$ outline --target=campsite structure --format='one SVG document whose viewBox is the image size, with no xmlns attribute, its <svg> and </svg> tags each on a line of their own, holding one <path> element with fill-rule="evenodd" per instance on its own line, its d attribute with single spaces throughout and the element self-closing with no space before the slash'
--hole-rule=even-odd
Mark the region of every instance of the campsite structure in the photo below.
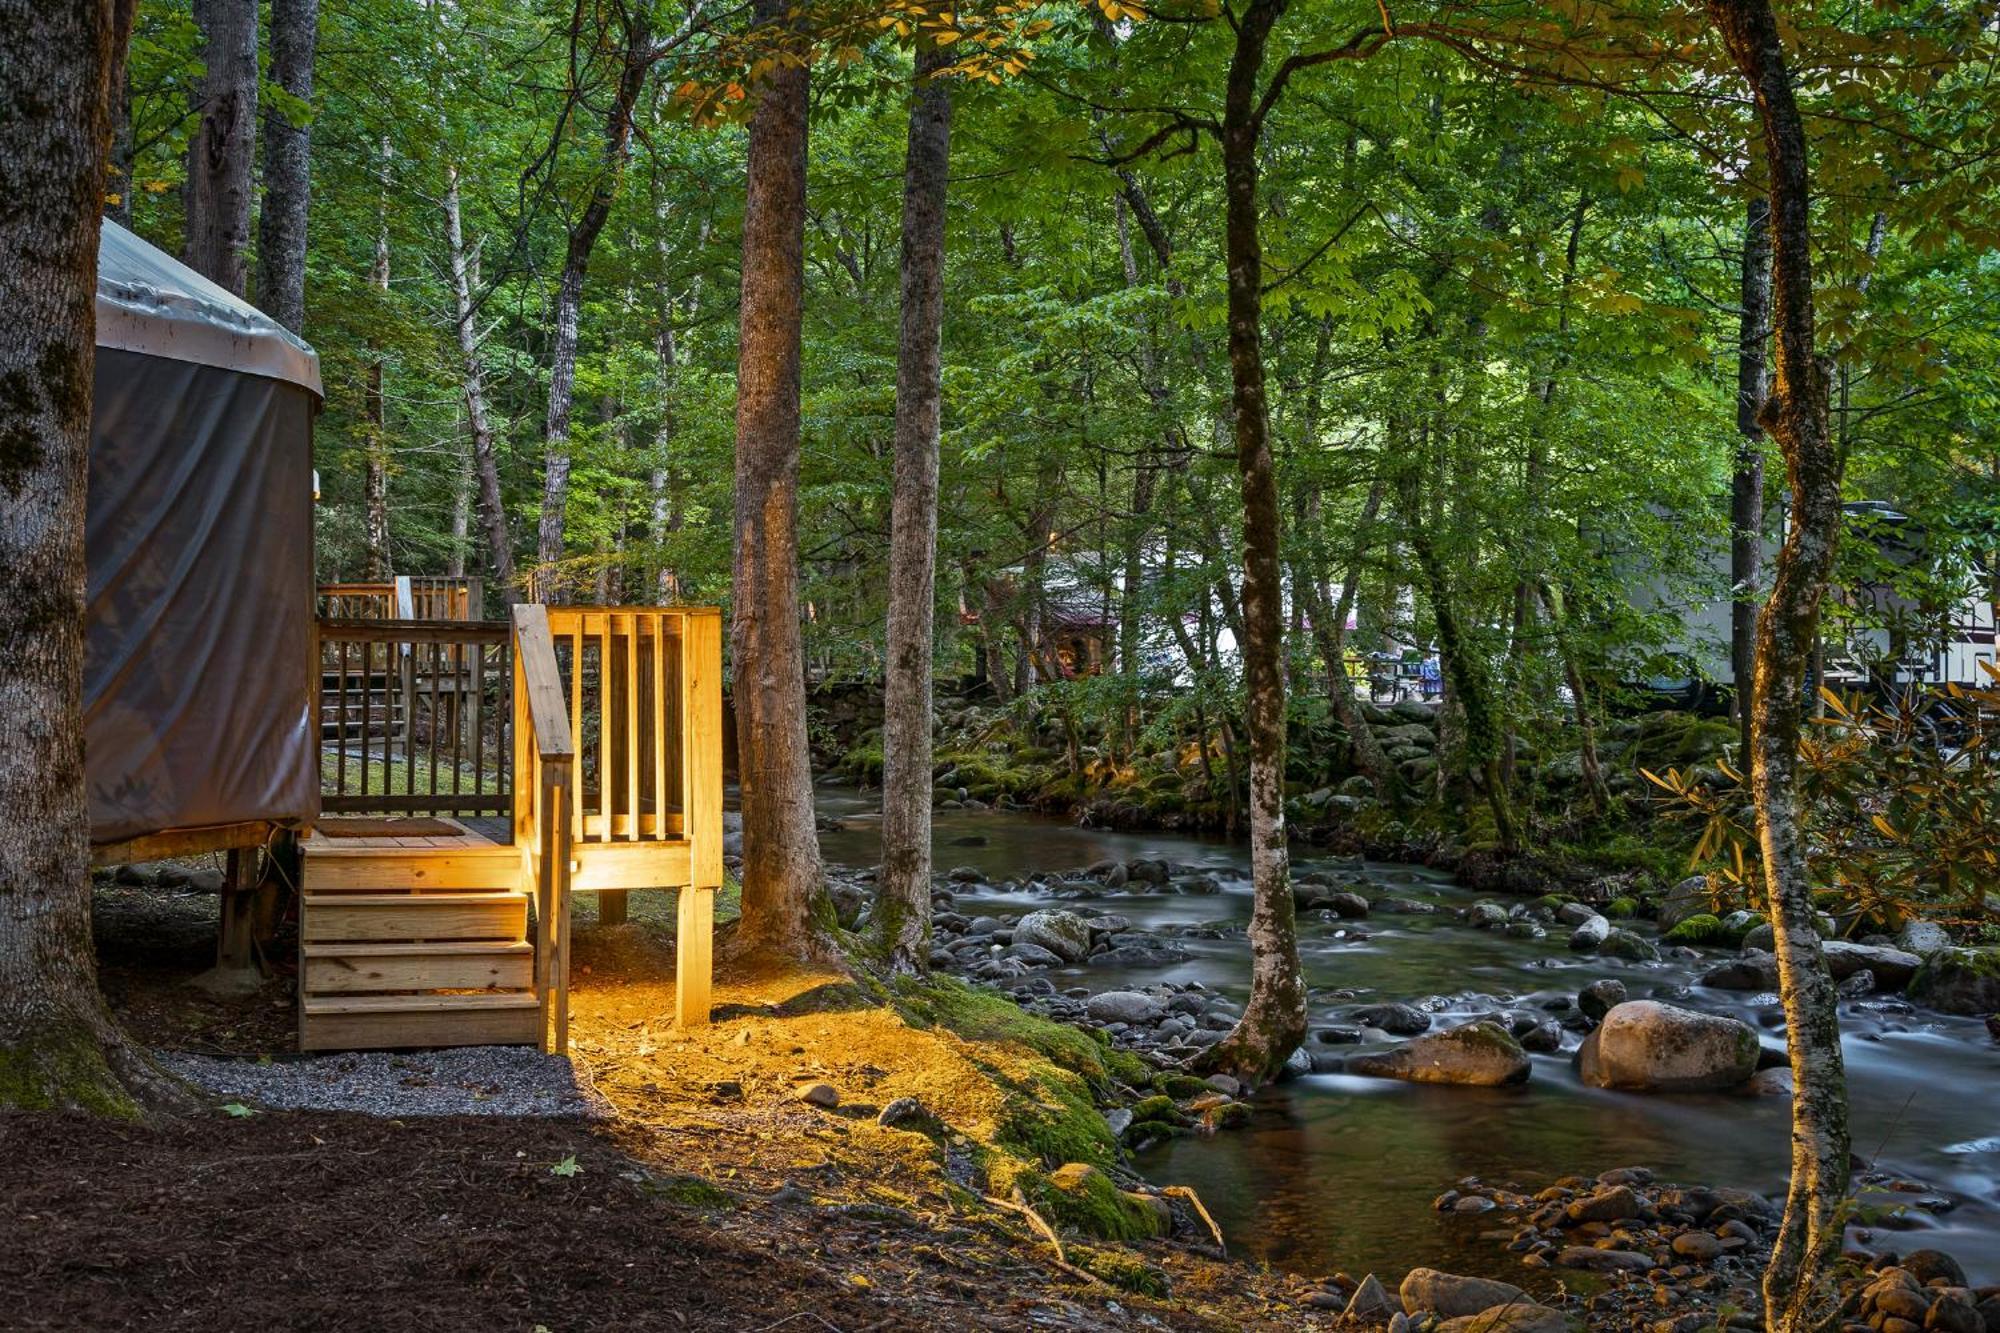
<svg viewBox="0 0 2000 1333">
<path fill-rule="evenodd" d="M 506 618 L 488 620 L 477 580 L 401 579 L 386 584 L 313 587 L 311 429 L 321 392 L 314 352 L 268 317 L 108 221 L 102 233 L 98 304 L 99 356 L 87 537 L 89 572 L 85 697 L 94 855 L 102 863 L 226 851 L 219 962 L 249 965 L 260 851 L 268 895 L 298 866 L 300 1043 L 302 1049 L 515 1043 L 565 1050 L 571 895 L 597 893 L 613 919 L 631 888 L 679 889 L 678 1020 L 707 1020 L 714 895 L 722 880 L 721 618 L 713 608 L 512 606 Z"/>
</svg>

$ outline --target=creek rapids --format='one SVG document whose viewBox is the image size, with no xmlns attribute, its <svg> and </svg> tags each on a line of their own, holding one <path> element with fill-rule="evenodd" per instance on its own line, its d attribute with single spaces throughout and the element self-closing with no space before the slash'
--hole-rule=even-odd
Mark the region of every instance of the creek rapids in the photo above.
<svg viewBox="0 0 2000 1333">
<path fill-rule="evenodd" d="M 1418 1265 L 1520 1278 L 1521 1269 L 1477 1220 L 1439 1216 L 1432 1199 L 1468 1175 L 1538 1189 L 1560 1176 L 1644 1165 L 1662 1179 L 1754 1190 L 1781 1202 L 1788 1165 L 1789 1097 L 1750 1094 L 1670 1095 L 1603 1091 L 1583 1086 L 1571 1067 L 1576 1034 L 1566 1034 L 1561 1054 L 1537 1054 L 1526 1086 L 1494 1089 L 1419 1084 L 1341 1074 L 1312 1074 L 1262 1090 L 1246 1126 L 1176 1139 L 1138 1155 L 1134 1165 L 1154 1182 L 1192 1185 L 1221 1226 L 1233 1252 L 1300 1274 L 1396 1274 Z M 1217 838 L 1090 829 L 1022 811 L 935 811 L 933 861 L 938 872 L 968 865 L 991 882 L 953 885 L 959 912 L 1011 920 L 1040 907 L 1082 905 L 1118 913 L 1142 931 L 1195 923 L 1232 927 L 1233 938 L 1180 937 L 1187 961 L 1152 967 L 1064 966 L 1044 972 L 1057 987 L 1110 990 L 1195 981 L 1240 1003 L 1248 992 L 1249 947 L 1240 932 L 1251 910 L 1247 847 Z M 1454 912 L 1482 898 L 1439 871 L 1371 861 L 1362 869 L 1376 889 L 1437 904 L 1436 916 L 1376 915 L 1357 923 L 1302 911 L 1298 935 L 1315 1030 L 1344 1023 L 1358 1006 L 1399 1000 L 1420 1005 L 1439 1029 L 1505 1008 L 1527 1009 L 1606 977 L 1623 981 L 1632 998 L 1658 998 L 1745 1020 L 1772 1044 L 1783 1040 L 1778 996 L 1700 988 L 1696 978 L 1734 950 L 1702 950 L 1700 961 L 1631 962 L 1568 951 L 1563 929 L 1537 941 L 1469 927 Z M 1895 1216 L 1872 1227 L 1869 1249 L 1938 1248 L 1957 1257 L 1975 1282 L 2000 1282 L 2000 1047 L 1978 1020 L 1935 1014 L 1890 995 L 1840 1001 L 1855 1151 L 1877 1169 L 1924 1183 L 1928 1192 L 1888 1197 Z M 1156 885 L 1057 899 L 1026 877 L 1139 858 L 1162 859 L 1214 877 L 1220 892 L 1186 896 Z M 863 871 L 880 862 L 879 794 L 830 784 L 818 788 L 822 850 L 830 866 Z M 1294 872 L 1354 863 L 1295 847 Z M 1658 941 L 1650 922 L 1622 922 Z"/>
</svg>

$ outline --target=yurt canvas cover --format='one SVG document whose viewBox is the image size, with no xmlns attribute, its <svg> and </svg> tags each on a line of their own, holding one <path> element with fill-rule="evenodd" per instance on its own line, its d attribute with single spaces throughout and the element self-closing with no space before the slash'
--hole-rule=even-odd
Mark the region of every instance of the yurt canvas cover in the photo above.
<svg viewBox="0 0 2000 1333">
<path fill-rule="evenodd" d="M 316 816 L 319 787 L 311 654 L 314 641 L 312 419 L 322 395 L 315 352 L 267 316 L 109 221 L 103 223 L 96 304 L 98 345 L 87 510 L 88 601 L 83 699 L 93 841 L 102 844 L 159 832 Z"/>
</svg>

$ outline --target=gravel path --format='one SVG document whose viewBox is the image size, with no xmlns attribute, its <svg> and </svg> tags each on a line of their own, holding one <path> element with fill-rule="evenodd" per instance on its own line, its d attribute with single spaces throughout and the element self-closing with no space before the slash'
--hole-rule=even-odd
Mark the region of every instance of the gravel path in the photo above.
<svg viewBox="0 0 2000 1333">
<path fill-rule="evenodd" d="M 157 1053 L 163 1066 L 212 1094 L 272 1109 L 348 1111 L 386 1117 L 478 1115 L 591 1119 L 609 1114 L 605 1105 L 579 1078 L 568 1060 L 523 1047 L 486 1046 L 411 1053 L 353 1052 L 263 1060 L 228 1059 L 169 1052 Z"/>
</svg>

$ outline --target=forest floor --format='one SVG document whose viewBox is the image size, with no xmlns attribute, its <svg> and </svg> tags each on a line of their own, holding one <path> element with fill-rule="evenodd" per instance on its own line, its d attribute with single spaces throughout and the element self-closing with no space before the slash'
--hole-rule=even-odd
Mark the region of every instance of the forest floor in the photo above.
<svg viewBox="0 0 2000 1333">
<path fill-rule="evenodd" d="M 137 1127 L 49 1116 L 0 1117 L 1 1328 L 192 1329 L 367 1327 L 383 1329 L 647 1327 L 761 1329 L 1296 1329 L 1333 1326 L 1334 1316 L 1300 1307 L 1301 1282 L 1225 1258 L 1202 1241 L 1068 1242 L 1062 1259 L 1026 1216 L 982 1201 L 994 1144 L 1044 1064 L 1008 1032 L 907 1022 L 904 1011 L 837 972 L 745 973 L 724 968 L 716 982 L 716 1023 L 686 1032 L 673 1026 L 671 945 L 646 920 L 578 933 L 571 1038 L 577 1073 L 611 1109 L 594 1121 L 472 1116 L 391 1118 L 246 1108 Z M 290 1059 L 292 1006 L 282 981 L 251 997 L 215 1000 L 188 986 L 212 951 L 213 901 L 99 884 L 98 917 L 106 993 L 130 1032 L 155 1048 Z M 930 1129 L 878 1125 L 876 1109 L 906 1096 L 921 1101 Z M 839 1090 L 839 1106 L 812 1105 L 797 1094 L 815 1082 Z"/>
</svg>

